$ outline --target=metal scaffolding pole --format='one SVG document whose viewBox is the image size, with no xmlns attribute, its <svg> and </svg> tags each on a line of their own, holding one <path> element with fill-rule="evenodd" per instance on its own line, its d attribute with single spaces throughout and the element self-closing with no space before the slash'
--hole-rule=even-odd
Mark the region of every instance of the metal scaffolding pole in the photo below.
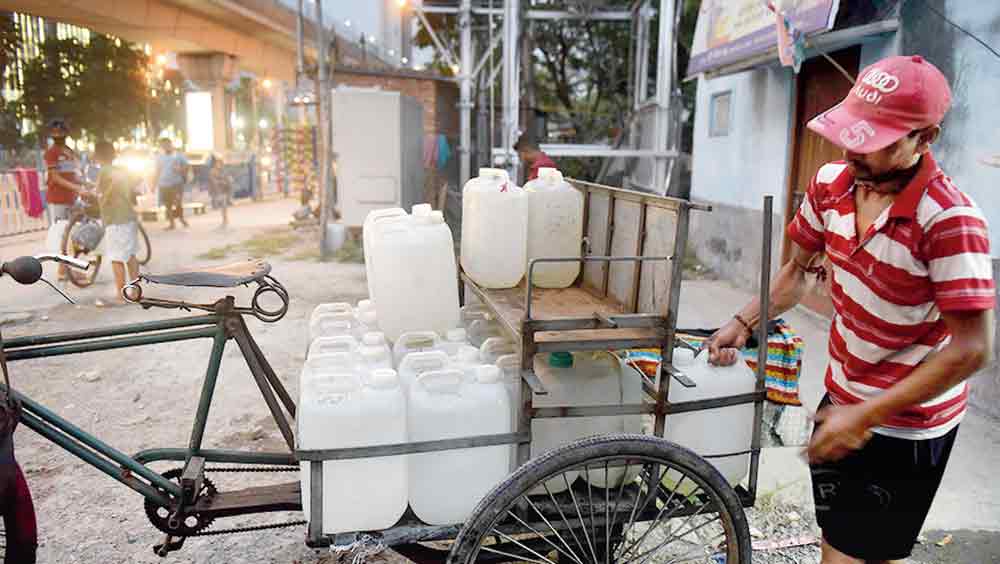
<svg viewBox="0 0 1000 564">
<path fill-rule="evenodd" d="M 675 0 L 660 0 L 656 82 L 656 92 L 655 96 L 656 112 L 654 143 L 654 151 L 664 153 L 668 150 L 671 116 L 670 108 L 673 85 L 674 44 Z M 663 195 L 670 191 L 669 183 L 673 180 L 668 173 L 669 157 L 659 156 L 654 158 L 653 179 L 652 188 Z"/>
<path fill-rule="evenodd" d="M 473 61 L 471 0 L 461 0 L 459 16 L 460 40 L 460 99 L 459 103 L 460 121 L 459 155 L 460 163 L 460 187 L 464 185 L 471 175 L 471 113 L 474 105 L 472 101 L 472 69 Z"/>
<path fill-rule="evenodd" d="M 506 167 L 512 178 L 517 178 L 518 164 L 516 154 L 513 149 L 519 130 L 519 80 L 520 60 L 518 56 L 519 19 L 520 11 L 519 0 L 504 0 L 503 41 L 503 60 L 502 103 L 503 120 L 502 127 L 502 150 L 505 160 Z"/>
<path fill-rule="evenodd" d="M 331 175 L 331 163 L 332 149 L 331 144 L 330 97 L 328 46 L 322 8 L 323 0 L 316 0 L 316 25 L 318 79 L 317 120 L 319 136 L 319 179 L 320 219 L 319 223 L 320 231 L 320 249 L 321 255 L 325 260 L 331 254 L 327 242 L 327 226 L 335 200 Z"/>
</svg>

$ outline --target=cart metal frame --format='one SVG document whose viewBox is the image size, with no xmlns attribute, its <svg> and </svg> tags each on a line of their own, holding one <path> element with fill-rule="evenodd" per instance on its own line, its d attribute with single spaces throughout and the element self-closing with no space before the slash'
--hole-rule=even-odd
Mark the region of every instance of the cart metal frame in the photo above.
<svg viewBox="0 0 1000 564">
<path fill-rule="evenodd" d="M 748 488 L 735 488 L 744 507 L 752 506 L 756 500 L 763 412 L 766 347 L 759 347 L 756 391 L 752 393 L 676 404 L 667 400 L 672 379 L 689 388 L 695 384 L 672 365 L 684 257 L 691 210 L 710 212 L 712 207 L 678 199 L 570 179 L 571 185 L 584 194 L 584 246 L 580 257 L 537 258 L 530 262 L 526 279 L 531 280 L 538 264 L 558 262 L 581 262 L 581 272 L 574 286 L 564 289 L 542 289 L 523 283 L 517 288 L 495 290 L 482 288 L 460 273 L 460 296 L 471 290 L 494 315 L 519 350 L 521 361 L 521 413 L 514 433 L 343 449 L 295 450 L 297 460 L 310 463 L 310 508 L 307 546 L 345 546 L 357 540 L 359 532 L 329 536 L 322 533 L 323 461 L 389 456 L 509 444 L 518 444 L 517 464 L 523 464 L 530 458 L 531 420 L 538 418 L 650 414 L 655 417 L 654 436 L 663 437 L 667 415 L 748 403 L 755 403 L 754 431 L 750 450 L 716 456 L 750 455 Z M 533 394 L 547 393 L 531 366 L 534 354 L 560 351 L 615 350 L 645 347 L 662 348 L 662 361 L 657 386 L 643 385 L 649 403 L 615 406 L 533 407 Z M 381 532 L 384 545 L 401 547 L 419 542 L 453 539 L 463 525 L 425 526 L 408 513 L 396 526 Z M 771 260 L 772 196 L 765 197 L 760 297 L 763 311 L 767 311 Z M 766 315 L 757 328 L 760 343 L 766 342 Z"/>
</svg>

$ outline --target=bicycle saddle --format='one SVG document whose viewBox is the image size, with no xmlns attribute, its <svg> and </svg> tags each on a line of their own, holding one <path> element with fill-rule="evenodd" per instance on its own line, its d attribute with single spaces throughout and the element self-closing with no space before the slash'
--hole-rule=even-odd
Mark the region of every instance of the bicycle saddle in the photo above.
<svg viewBox="0 0 1000 564">
<path fill-rule="evenodd" d="M 248 260 L 217 267 L 185 272 L 161 275 L 149 274 L 140 274 L 139 279 L 145 282 L 177 286 L 194 287 L 213 287 L 224 288 L 235 287 L 248 284 L 252 282 L 260 282 L 266 278 L 271 270 L 271 266 L 266 261 L 259 259 L 250 259 Z"/>
</svg>

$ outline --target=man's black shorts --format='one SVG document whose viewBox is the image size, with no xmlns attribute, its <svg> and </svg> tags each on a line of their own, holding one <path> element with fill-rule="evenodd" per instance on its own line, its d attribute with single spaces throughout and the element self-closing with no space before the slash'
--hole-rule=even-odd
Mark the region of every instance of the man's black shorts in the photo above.
<svg viewBox="0 0 1000 564">
<path fill-rule="evenodd" d="M 957 427 L 940 438 L 912 441 L 875 434 L 865 447 L 836 462 L 810 466 L 817 520 L 826 541 L 842 553 L 863 560 L 884 560 L 903 559 L 908 557 L 919 534 L 943 475 L 957 432 Z M 829 405 L 828 397 L 819 406 Z"/>
</svg>

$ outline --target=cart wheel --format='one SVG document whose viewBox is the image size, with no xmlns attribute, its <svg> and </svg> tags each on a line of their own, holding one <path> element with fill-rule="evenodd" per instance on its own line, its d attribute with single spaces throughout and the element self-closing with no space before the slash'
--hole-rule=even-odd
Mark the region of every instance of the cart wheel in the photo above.
<svg viewBox="0 0 1000 564">
<path fill-rule="evenodd" d="M 475 562 L 531 562 L 536 564 L 661 563 L 750 564 L 751 548 L 748 524 L 737 494 L 716 469 L 693 452 L 661 438 L 638 435 L 608 435 L 584 439 L 549 452 L 527 463 L 491 491 L 478 505 L 458 535 L 448 559 L 448 564 L 469 564 Z"/>
<path fill-rule="evenodd" d="M 138 236 L 138 241 L 136 257 L 138 264 L 144 266 L 148 264 L 151 259 L 151 247 L 148 235 L 142 223 L 137 220 Z"/>
<path fill-rule="evenodd" d="M 70 220 L 63 234 L 61 245 L 62 254 L 89 261 L 90 267 L 85 271 L 80 271 L 73 268 L 67 268 L 66 273 L 71 283 L 80 288 L 92 285 L 97 278 L 102 259 L 101 255 L 80 247 L 76 244 L 73 238 L 73 233 L 88 222 L 94 221 L 83 214 L 76 214 Z"/>
</svg>

